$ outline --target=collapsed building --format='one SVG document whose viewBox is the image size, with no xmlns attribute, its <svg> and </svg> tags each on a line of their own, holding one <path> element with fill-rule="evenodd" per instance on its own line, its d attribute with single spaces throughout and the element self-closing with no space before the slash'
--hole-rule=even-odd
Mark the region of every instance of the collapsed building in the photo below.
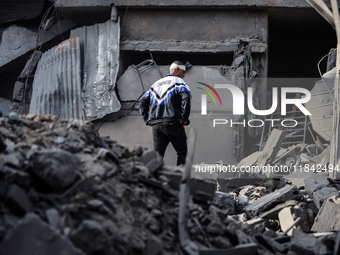
<svg viewBox="0 0 340 255">
<path fill-rule="evenodd" d="M 322 168 L 329 165 L 333 90 L 336 38 L 331 26 L 305 1 L 235 1 L 171 3 L 167 1 L 72 1 L 60 0 L 52 1 L 34 0 L 29 6 L 25 1 L 1 5 L 0 41 L 1 109 L 5 117 L 1 121 L 3 141 L 1 156 L 3 189 L 1 195 L 5 201 L 1 204 L 3 228 L 1 235 L 0 254 L 24 253 L 14 242 L 18 239 L 27 244 L 43 239 L 43 245 L 30 246 L 32 250 L 50 250 L 62 243 L 56 254 L 66 252 L 70 254 L 195 254 L 259 254 L 331 254 L 339 249 L 339 220 L 337 215 L 339 188 L 335 172 Z M 153 82 L 167 74 L 170 62 L 177 59 L 184 61 L 188 69 L 185 78 L 192 91 L 191 129 L 196 133 L 196 146 L 191 148 L 191 175 L 198 178 L 186 180 L 186 169 L 166 167 L 157 155 L 144 147 L 152 147 L 151 130 L 143 123 L 138 111 L 138 102 Z M 298 123 L 298 127 L 285 129 L 279 105 L 267 120 L 251 112 L 233 113 L 239 106 L 228 89 L 217 88 L 220 102 L 202 93 L 202 86 L 230 83 L 243 93 L 245 106 L 250 103 L 257 109 L 268 109 L 272 104 L 274 88 L 301 87 L 312 91 L 312 99 L 305 107 L 314 114 L 309 118 L 295 107 L 287 109 L 287 118 Z M 42 235 L 31 233 L 35 227 L 47 235 L 56 235 L 55 243 L 44 239 Z M 174 150 L 163 161 L 167 164 L 174 164 Z M 76 175 L 70 173 L 80 161 L 82 168 Z M 63 176 L 63 169 L 71 176 L 69 181 L 54 174 Z M 215 169 L 228 169 L 225 174 L 215 175 Z M 96 133 L 116 140 L 101 140 Z M 281 166 L 280 171 L 263 171 Z M 205 99 L 207 112 L 203 112 L 202 105 Z M 293 93 L 292 98 L 299 98 L 303 95 Z M 89 128 L 86 121 L 91 121 L 94 127 Z M 253 88 L 252 94 L 247 93 L 247 87 Z M 71 159 L 69 153 L 76 155 L 76 160 Z M 328 61 L 318 61 L 325 55 Z M 48 163 L 57 167 L 49 169 Z M 25 115 L 14 115 L 12 111 Z M 45 163 L 44 158 L 52 160 Z"/>
</svg>

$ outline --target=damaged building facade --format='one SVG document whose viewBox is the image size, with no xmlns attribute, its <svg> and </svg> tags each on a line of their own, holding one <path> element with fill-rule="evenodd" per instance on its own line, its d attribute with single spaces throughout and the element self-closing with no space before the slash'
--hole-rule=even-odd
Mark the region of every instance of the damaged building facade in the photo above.
<svg viewBox="0 0 340 255">
<path fill-rule="evenodd" d="M 168 73 L 169 64 L 175 60 L 181 60 L 189 66 L 185 79 L 191 88 L 192 96 L 191 124 L 187 129 L 194 128 L 198 135 L 194 163 L 214 163 L 220 160 L 229 164 L 235 164 L 258 148 L 262 148 L 263 128 L 255 128 L 238 124 L 231 126 L 230 122 L 239 123 L 258 118 L 246 112 L 242 115 L 233 115 L 234 102 L 231 93 L 226 89 L 216 89 L 221 99 L 214 102 L 213 97 L 207 96 L 207 113 L 202 112 L 202 100 L 205 93 L 202 89 L 206 84 L 213 87 L 217 84 L 232 84 L 240 88 L 247 98 L 246 87 L 253 87 L 253 104 L 255 108 L 266 109 L 270 106 L 272 87 L 302 87 L 311 90 L 320 76 L 317 65 L 320 59 L 336 46 L 335 30 L 305 1 L 187 1 L 183 2 L 122 0 L 98 1 L 37 1 L 35 10 L 24 9 L 32 15 L 23 12 L 21 17 L 11 17 L 8 11 L 1 23 L 0 63 L 2 110 L 5 114 L 11 108 L 21 113 L 42 114 L 53 114 L 66 119 L 74 118 L 93 121 L 102 136 L 108 136 L 127 145 L 139 144 L 152 148 L 151 129 L 143 123 L 138 111 L 138 101 L 154 82 Z M 171 148 L 165 159 L 165 164 L 174 164 L 175 151 Z M 296 84 L 290 83 L 289 78 L 308 78 L 308 82 Z M 327 60 L 320 63 L 321 73 L 326 72 Z M 214 126 L 214 119 L 222 120 L 227 124 Z M 286 83 L 276 83 L 276 78 L 288 78 Z M 3 5 L 8 8 L 20 8 L 20 2 L 16 7 Z"/>
</svg>

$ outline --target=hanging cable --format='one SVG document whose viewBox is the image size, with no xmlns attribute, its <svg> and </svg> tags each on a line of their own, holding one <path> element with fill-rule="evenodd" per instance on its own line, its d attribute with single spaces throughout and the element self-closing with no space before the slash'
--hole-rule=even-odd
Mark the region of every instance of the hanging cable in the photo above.
<svg viewBox="0 0 340 255">
<path fill-rule="evenodd" d="M 322 74 L 320 68 L 320 64 L 322 61 L 324 59 L 335 51 L 337 50 L 335 49 L 332 50 L 327 54 L 322 57 L 319 61 L 317 65 L 317 66 L 319 73 L 320 76 L 324 85 L 328 91 L 332 98 L 334 98 L 332 93 L 329 89 L 325 82 Z"/>
</svg>

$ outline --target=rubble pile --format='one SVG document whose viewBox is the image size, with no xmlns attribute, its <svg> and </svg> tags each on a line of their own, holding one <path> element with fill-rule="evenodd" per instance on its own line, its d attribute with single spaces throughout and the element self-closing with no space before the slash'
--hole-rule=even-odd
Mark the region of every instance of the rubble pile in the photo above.
<svg viewBox="0 0 340 255">
<path fill-rule="evenodd" d="M 181 233 L 178 227 L 179 203 L 180 197 L 179 190 L 183 168 L 164 166 L 161 157 L 153 151 L 140 146 L 130 149 L 108 138 L 100 138 L 90 122 L 82 122 L 75 120 L 62 120 L 50 115 L 22 116 L 10 114 L 0 119 L 0 254 L 80 254 L 99 255 L 122 254 L 184 254 L 180 246 Z M 200 251 L 228 251 L 233 254 L 331 254 L 335 248 L 336 232 L 339 228 L 339 220 L 337 214 L 340 201 L 338 197 L 339 184 L 320 175 L 314 175 L 305 180 L 304 188 L 293 185 L 287 185 L 285 181 L 273 178 L 247 185 L 240 185 L 231 191 L 225 192 L 217 186 L 217 181 L 193 179 L 189 182 L 191 199 L 186 209 L 188 215 L 185 224 L 191 241 L 196 244 Z M 310 232 L 323 232 L 317 235 Z"/>
</svg>

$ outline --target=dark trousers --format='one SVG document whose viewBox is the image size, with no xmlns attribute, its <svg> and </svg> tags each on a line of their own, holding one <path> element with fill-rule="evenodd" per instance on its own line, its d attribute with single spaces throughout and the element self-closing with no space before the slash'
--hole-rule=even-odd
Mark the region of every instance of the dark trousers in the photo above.
<svg viewBox="0 0 340 255">
<path fill-rule="evenodd" d="M 154 143 L 154 150 L 159 153 L 164 158 L 165 151 L 170 141 L 177 153 L 177 165 L 185 165 L 185 160 L 187 152 L 187 139 L 184 127 L 179 124 L 170 125 L 168 124 L 164 124 L 160 123 L 152 126 L 153 139 Z"/>
</svg>

